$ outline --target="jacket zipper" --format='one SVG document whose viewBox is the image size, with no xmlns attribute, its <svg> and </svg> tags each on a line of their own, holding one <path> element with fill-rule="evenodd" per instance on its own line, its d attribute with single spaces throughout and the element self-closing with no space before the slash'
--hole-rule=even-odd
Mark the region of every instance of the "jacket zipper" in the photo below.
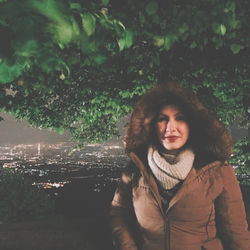
<svg viewBox="0 0 250 250">
<path fill-rule="evenodd" d="M 150 182 L 147 177 L 143 174 L 142 174 L 147 182 L 150 188 L 152 194 L 161 212 L 163 218 L 164 224 L 164 249 L 166 250 L 170 250 L 170 244 L 169 239 L 170 237 L 169 224 L 167 216 L 164 212 L 161 205 L 158 200 L 157 197 L 156 193 L 155 193 L 153 188 L 152 187 Z M 135 155 L 136 159 L 134 161 L 133 158 L 135 158 L 132 155 L 130 156 L 133 162 L 137 165 L 140 170 L 140 163 L 142 163 L 140 159 Z M 139 160 L 140 162 L 137 161 Z"/>
<path fill-rule="evenodd" d="M 155 200 L 156 201 L 159 208 L 161 212 L 163 218 L 164 224 L 164 250 L 170 250 L 169 234 L 170 234 L 169 228 L 169 224 L 167 216 L 164 212 L 162 208 L 161 203 L 160 205 L 157 199 L 157 197 L 152 188 L 150 184 L 149 186 Z"/>
<path fill-rule="evenodd" d="M 164 221 L 164 249 L 167 250 L 167 223 L 168 222 Z"/>
<path fill-rule="evenodd" d="M 166 249 L 170 250 L 170 226 L 169 221 L 167 218 L 166 228 L 167 226 L 166 231 L 166 237 L 165 235 L 166 241 L 166 248 L 164 249 L 168 250 Z"/>
</svg>

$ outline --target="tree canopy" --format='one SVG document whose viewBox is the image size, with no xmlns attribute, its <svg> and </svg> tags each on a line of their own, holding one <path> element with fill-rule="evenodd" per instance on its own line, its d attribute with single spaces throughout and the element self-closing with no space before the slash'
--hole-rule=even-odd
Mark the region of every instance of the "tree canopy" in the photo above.
<svg viewBox="0 0 250 250">
<path fill-rule="evenodd" d="M 52 128 L 60 133 L 67 129 L 79 144 L 104 141 L 118 133 L 116 125 L 121 118 L 130 112 L 138 97 L 159 82 L 171 80 L 178 81 L 184 86 L 189 86 L 195 91 L 205 105 L 217 114 L 220 120 L 227 125 L 237 118 L 243 127 L 249 127 L 250 65 L 250 11 L 247 0 L 193 0 L 189 1 L 125 0 L 18 0 L 0 0 L 0 104 L 1 110 L 8 112 L 18 118 L 24 118 L 37 127 Z"/>
</svg>

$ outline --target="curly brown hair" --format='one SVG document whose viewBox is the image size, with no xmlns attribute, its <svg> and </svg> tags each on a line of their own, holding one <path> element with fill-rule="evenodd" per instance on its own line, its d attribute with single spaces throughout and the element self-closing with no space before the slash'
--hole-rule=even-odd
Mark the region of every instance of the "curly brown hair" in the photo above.
<svg viewBox="0 0 250 250">
<path fill-rule="evenodd" d="M 125 139 L 125 149 L 127 153 L 131 152 L 135 152 L 141 149 L 145 149 L 151 144 L 155 144 L 157 139 L 155 131 L 155 128 L 158 116 L 163 107 L 167 105 L 174 105 L 178 107 L 186 118 L 190 129 L 190 135 L 187 143 L 194 151 L 197 156 L 205 156 L 211 160 L 217 160 L 224 161 L 228 160 L 232 152 L 232 138 L 223 124 L 206 108 L 202 105 L 195 94 L 188 89 L 182 87 L 177 83 L 172 82 L 165 84 L 160 84 L 151 89 L 149 92 L 142 96 L 136 105 L 131 115 L 130 121 L 127 127 Z"/>
</svg>

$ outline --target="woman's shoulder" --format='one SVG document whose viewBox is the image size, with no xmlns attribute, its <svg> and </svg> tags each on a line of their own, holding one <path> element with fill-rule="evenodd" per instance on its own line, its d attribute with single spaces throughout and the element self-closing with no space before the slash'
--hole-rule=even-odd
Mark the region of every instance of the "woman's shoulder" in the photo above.
<svg viewBox="0 0 250 250">
<path fill-rule="evenodd" d="M 230 166 L 227 160 L 221 159 L 217 157 L 214 153 L 205 151 L 206 152 L 200 151 L 196 152 L 195 153 L 194 167 L 198 170 L 201 169 L 206 169 L 220 167 L 230 167 Z"/>
<path fill-rule="evenodd" d="M 230 179 L 236 179 L 236 175 L 235 170 L 228 162 L 223 162 L 225 163 L 222 163 L 218 171 L 220 171 L 221 175 L 225 178 L 229 180 Z"/>
<path fill-rule="evenodd" d="M 129 160 L 129 161 L 126 166 L 123 170 L 121 176 L 121 178 L 127 182 L 132 182 L 136 177 L 140 176 L 140 171 L 139 169 L 132 160 Z"/>
<path fill-rule="evenodd" d="M 197 171 L 198 175 L 201 175 L 211 177 L 209 178 L 213 177 L 218 180 L 221 179 L 235 179 L 236 177 L 234 169 L 228 162 L 229 161 L 223 161 L 215 160 L 217 161 L 213 161 L 205 165 L 199 169 Z"/>
</svg>

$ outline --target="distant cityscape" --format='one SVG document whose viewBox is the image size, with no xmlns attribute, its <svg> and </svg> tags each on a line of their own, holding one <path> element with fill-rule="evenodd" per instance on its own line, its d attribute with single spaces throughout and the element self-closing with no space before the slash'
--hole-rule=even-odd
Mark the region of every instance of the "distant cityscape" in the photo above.
<svg viewBox="0 0 250 250">
<path fill-rule="evenodd" d="M 65 184 L 76 181 L 88 181 L 91 179 L 94 184 L 94 191 L 100 192 L 101 188 L 109 183 L 118 181 L 122 169 L 126 166 L 128 159 L 124 152 L 123 146 L 117 143 L 92 144 L 87 146 L 81 150 L 74 150 L 75 143 L 64 142 L 64 143 L 47 144 L 43 143 L 11 145 L 0 146 L 0 164 L 2 171 L 9 169 L 10 171 L 19 173 L 33 181 L 34 185 L 47 189 L 48 188 L 56 188 L 63 187 Z"/>
<path fill-rule="evenodd" d="M 122 171 L 129 161 L 128 157 L 125 155 L 123 145 L 117 142 L 115 143 L 91 144 L 80 150 L 75 149 L 76 144 L 72 142 L 63 142 L 61 143 L 38 143 L 28 144 L 8 145 L 0 146 L 0 175 L 7 169 L 12 172 L 18 173 L 31 180 L 33 184 L 43 189 L 61 188 L 68 184 L 80 183 L 89 184 L 93 191 L 99 192 L 108 185 L 114 182 L 118 182 Z M 249 179 L 250 175 L 239 176 L 240 179 Z"/>
</svg>

